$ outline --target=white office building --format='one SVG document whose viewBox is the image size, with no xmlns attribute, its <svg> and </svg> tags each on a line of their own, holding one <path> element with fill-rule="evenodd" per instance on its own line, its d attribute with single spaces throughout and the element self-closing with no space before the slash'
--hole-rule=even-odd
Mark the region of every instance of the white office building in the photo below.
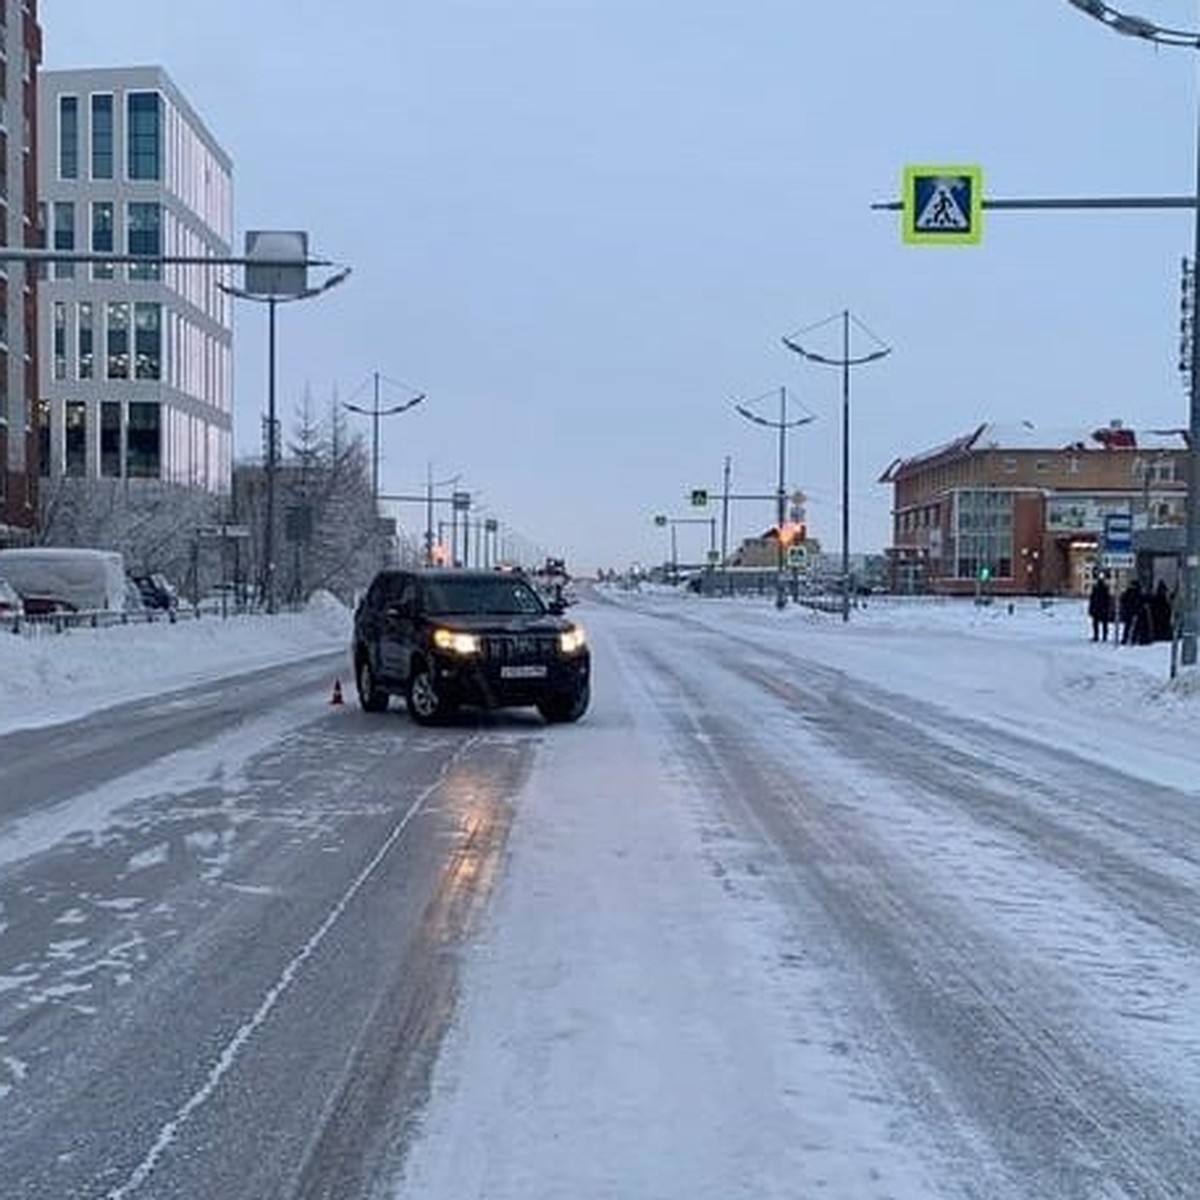
<svg viewBox="0 0 1200 1200">
<path fill-rule="evenodd" d="M 57 262 L 47 267 L 40 291 L 41 357 L 38 425 L 40 471 L 44 478 L 154 480 L 216 494 L 230 491 L 232 467 L 232 300 L 218 285 L 232 282 L 231 267 L 187 264 Z M 233 227 L 231 162 L 165 72 L 157 66 L 49 71 L 40 73 L 38 99 L 42 147 L 39 170 L 47 245 L 55 250 L 175 256 L 230 256 Z"/>
</svg>

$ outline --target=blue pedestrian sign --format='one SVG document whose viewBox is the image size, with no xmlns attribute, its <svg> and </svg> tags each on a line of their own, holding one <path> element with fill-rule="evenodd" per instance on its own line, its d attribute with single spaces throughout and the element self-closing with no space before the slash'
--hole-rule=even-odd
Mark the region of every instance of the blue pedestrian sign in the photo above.
<svg viewBox="0 0 1200 1200">
<path fill-rule="evenodd" d="M 908 166 L 904 168 L 902 217 L 904 241 L 911 244 L 978 244 L 982 236 L 982 170 L 978 166 Z"/>
<path fill-rule="evenodd" d="M 1112 512 L 1104 515 L 1103 550 L 1107 554 L 1132 554 L 1132 515 L 1126 512 Z"/>
</svg>

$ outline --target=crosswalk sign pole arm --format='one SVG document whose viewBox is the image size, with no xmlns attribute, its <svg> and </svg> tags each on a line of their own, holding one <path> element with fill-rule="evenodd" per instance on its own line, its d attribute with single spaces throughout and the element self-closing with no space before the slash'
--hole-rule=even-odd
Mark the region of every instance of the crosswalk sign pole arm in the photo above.
<svg viewBox="0 0 1200 1200">
<path fill-rule="evenodd" d="M 982 199 L 980 205 L 983 210 L 1101 210 L 1124 209 L 1140 210 L 1163 209 L 1196 209 L 1198 199 L 1194 196 L 1147 196 L 1143 197 L 1087 197 Z M 903 200 L 873 202 L 870 206 L 873 211 L 904 211 L 906 206 Z"/>
</svg>

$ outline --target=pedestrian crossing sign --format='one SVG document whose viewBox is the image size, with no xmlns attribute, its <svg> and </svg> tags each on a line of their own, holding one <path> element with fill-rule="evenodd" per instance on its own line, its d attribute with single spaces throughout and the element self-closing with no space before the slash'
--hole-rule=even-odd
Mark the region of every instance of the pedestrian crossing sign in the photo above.
<svg viewBox="0 0 1200 1200">
<path fill-rule="evenodd" d="M 904 168 L 902 217 L 904 242 L 911 244 L 978 244 L 982 236 L 982 170 L 978 166 L 908 166 Z"/>
</svg>

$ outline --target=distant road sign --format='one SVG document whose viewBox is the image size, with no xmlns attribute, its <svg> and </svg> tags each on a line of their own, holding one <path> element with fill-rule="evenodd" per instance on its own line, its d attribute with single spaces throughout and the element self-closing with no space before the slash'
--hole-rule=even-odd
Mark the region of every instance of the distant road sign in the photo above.
<svg viewBox="0 0 1200 1200">
<path fill-rule="evenodd" d="M 1107 554 L 1127 555 L 1132 553 L 1132 514 L 1125 512 L 1111 512 L 1104 515 L 1103 550 Z"/>
<path fill-rule="evenodd" d="M 708 493 L 706 489 L 692 489 L 690 498 L 692 507 L 705 507 L 708 503 Z"/>
<path fill-rule="evenodd" d="M 801 544 L 788 547 L 787 556 L 788 567 L 799 568 L 807 567 L 808 557 L 807 547 Z"/>
<path fill-rule="evenodd" d="M 668 522 L 668 517 L 664 514 L 656 514 L 654 517 L 654 524 L 657 526 L 666 526 Z"/>
<path fill-rule="evenodd" d="M 982 238 L 982 206 L 983 194 L 982 169 L 977 166 L 906 166 L 904 170 L 902 219 L 904 242 L 911 244 L 977 244 Z"/>
<path fill-rule="evenodd" d="M 1132 570 L 1135 565 L 1135 555 L 1131 552 L 1126 553 L 1118 552 L 1104 552 L 1101 556 L 1101 566 L 1106 569 L 1113 570 Z"/>
</svg>

